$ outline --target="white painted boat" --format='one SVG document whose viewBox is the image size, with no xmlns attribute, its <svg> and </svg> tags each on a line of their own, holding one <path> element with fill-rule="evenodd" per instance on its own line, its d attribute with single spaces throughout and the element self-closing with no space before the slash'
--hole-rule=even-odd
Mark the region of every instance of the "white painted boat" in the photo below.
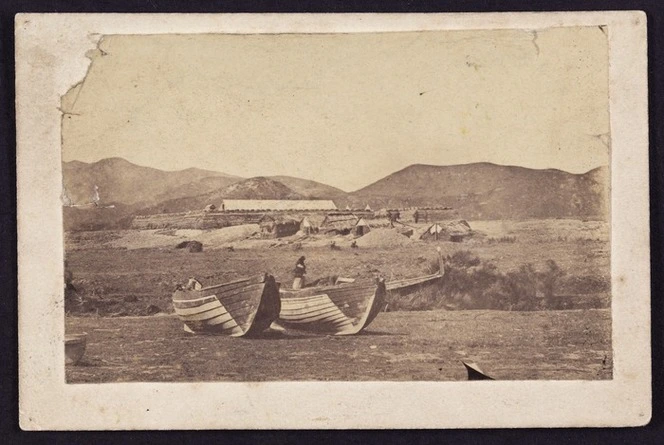
<svg viewBox="0 0 664 445">
<path fill-rule="evenodd" d="M 279 290 L 274 278 L 268 274 L 242 279 L 219 285 L 203 287 L 195 280 L 191 280 L 186 289 L 177 289 L 173 295 L 173 305 L 176 313 L 183 322 L 185 331 L 192 333 L 217 334 L 239 337 L 259 334 L 267 329 L 278 317 L 280 308 Z"/>
<path fill-rule="evenodd" d="M 384 306 L 386 290 L 384 281 L 382 278 L 373 283 L 362 284 L 348 283 L 333 286 L 313 288 L 298 290 L 280 290 L 281 308 L 278 322 L 282 327 L 324 334 L 343 335 L 351 335 L 359 333 L 372 322 Z"/>
</svg>

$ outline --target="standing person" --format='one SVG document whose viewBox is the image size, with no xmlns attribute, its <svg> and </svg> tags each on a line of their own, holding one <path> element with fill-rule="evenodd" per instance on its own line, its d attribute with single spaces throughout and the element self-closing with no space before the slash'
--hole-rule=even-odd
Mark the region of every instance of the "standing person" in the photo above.
<svg viewBox="0 0 664 445">
<path fill-rule="evenodd" d="M 295 266 L 294 273 L 294 279 L 292 287 L 294 289 L 301 289 L 304 285 L 304 275 L 306 274 L 305 257 L 303 256 L 298 259 L 298 260 Z"/>
</svg>

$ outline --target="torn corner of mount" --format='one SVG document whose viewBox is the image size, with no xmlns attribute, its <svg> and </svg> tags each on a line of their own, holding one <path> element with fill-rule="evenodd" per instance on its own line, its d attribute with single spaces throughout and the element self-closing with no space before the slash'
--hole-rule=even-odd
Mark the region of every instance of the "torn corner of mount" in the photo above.
<svg viewBox="0 0 664 445">
<path fill-rule="evenodd" d="M 108 55 L 109 53 L 108 52 L 103 50 L 98 46 L 97 48 L 86 51 L 85 56 L 92 61 L 99 57 L 103 57 Z"/>
</svg>

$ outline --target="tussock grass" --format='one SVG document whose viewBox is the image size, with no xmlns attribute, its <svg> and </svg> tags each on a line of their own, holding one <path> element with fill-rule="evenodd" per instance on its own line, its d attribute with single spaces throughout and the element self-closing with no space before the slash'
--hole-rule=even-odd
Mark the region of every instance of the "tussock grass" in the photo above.
<svg viewBox="0 0 664 445">
<path fill-rule="evenodd" d="M 565 274 L 555 261 L 547 260 L 543 268 L 537 269 L 531 264 L 524 264 L 518 270 L 505 273 L 501 272 L 493 262 L 483 260 L 468 250 L 462 250 L 444 258 L 445 276 L 439 283 L 405 296 L 390 295 L 389 307 L 393 310 L 466 309 L 485 309 L 531 311 L 557 308 L 560 303 L 557 294 Z M 439 267 L 437 262 L 430 262 L 428 269 L 430 273 L 435 273 Z"/>
</svg>

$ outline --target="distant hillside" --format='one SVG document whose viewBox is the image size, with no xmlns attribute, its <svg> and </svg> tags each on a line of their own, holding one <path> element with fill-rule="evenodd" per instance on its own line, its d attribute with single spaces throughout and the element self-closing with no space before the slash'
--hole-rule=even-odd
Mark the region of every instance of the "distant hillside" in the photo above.
<svg viewBox="0 0 664 445">
<path fill-rule="evenodd" d="M 449 206 L 455 210 L 451 213 L 467 219 L 513 219 L 536 218 L 605 218 L 607 214 L 608 169 L 604 166 L 583 174 L 573 174 L 554 169 L 540 170 L 486 163 L 450 166 L 413 165 L 392 174 L 364 188 L 350 194 L 349 201 L 351 206 L 360 207 L 368 203 L 374 208 L 426 206 Z"/>
<path fill-rule="evenodd" d="M 285 185 L 297 193 L 309 199 L 329 199 L 333 200 L 340 199 L 348 199 L 348 193 L 338 188 L 315 181 L 288 176 L 273 176 L 268 177 Z"/>
<path fill-rule="evenodd" d="M 140 214 L 180 212 L 194 210 L 201 210 L 208 204 L 220 205 L 223 199 L 266 199 L 289 200 L 304 199 L 304 196 L 297 193 L 282 183 L 269 178 L 261 177 L 256 177 L 243 180 L 232 184 L 224 188 L 199 195 L 166 200 L 153 207 L 141 210 Z"/>
<path fill-rule="evenodd" d="M 219 200 L 224 198 L 229 199 L 281 199 L 285 200 L 298 199 L 303 199 L 304 197 L 279 181 L 264 177 L 255 177 L 238 182 L 227 187 L 220 193 L 209 195 L 213 197 L 219 196 Z"/>
<path fill-rule="evenodd" d="M 163 193 L 155 197 L 155 201 L 160 202 L 180 198 L 184 198 L 201 195 L 225 188 L 232 184 L 243 180 L 243 178 L 222 176 L 208 176 L 192 182 L 175 187 L 170 188 Z"/>
<path fill-rule="evenodd" d="M 221 173 L 192 168 L 173 172 L 138 166 L 120 158 L 110 158 L 93 163 L 75 161 L 63 163 L 64 183 L 70 200 L 75 204 L 89 203 L 94 192 L 94 185 L 99 186 L 100 205 L 116 204 L 115 209 L 65 209 L 65 227 L 74 230 L 82 230 L 86 228 L 125 227 L 132 215 L 199 210 L 210 204 L 219 205 L 223 199 L 332 199 L 338 207 L 364 208 L 368 203 L 373 209 L 433 206 L 451 207 L 450 216 L 471 219 L 578 218 L 587 219 L 607 219 L 609 168 L 601 167 L 582 174 L 573 174 L 554 169 L 540 170 L 483 163 L 450 166 L 412 165 L 353 193 L 347 193 L 339 189 L 314 181 L 287 176 L 259 177 L 245 179 Z"/>
<path fill-rule="evenodd" d="M 191 168 L 183 170 L 170 172 L 148 167 L 139 166 L 120 158 L 109 158 L 92 163 L 73 161 L 63 163 L 63 179 L 67 194 L 74 204 L 82 204 L 89 203 L 94 192 L 94 186 L 98 185 L 101 203 L 112 203 L 154 205 L 168 197 L 176 195 L 185 196 L 204 193 L 210 190 L 207 186 L 212 176 L 215 188 L 221 185 L 226 186 L 240 179 L 223 173 Z"/>
<path fill-rule="evenodd" d="M 118 204 L 111 208 L 101 207 L 63 207 L 63 225 L 65 231 L 80 231 L 107 230 L 126 229 L 130 228 L 133 217 L 137 209 L 131 206 L 127 206 L 122 204 Z"/>
</svg>

